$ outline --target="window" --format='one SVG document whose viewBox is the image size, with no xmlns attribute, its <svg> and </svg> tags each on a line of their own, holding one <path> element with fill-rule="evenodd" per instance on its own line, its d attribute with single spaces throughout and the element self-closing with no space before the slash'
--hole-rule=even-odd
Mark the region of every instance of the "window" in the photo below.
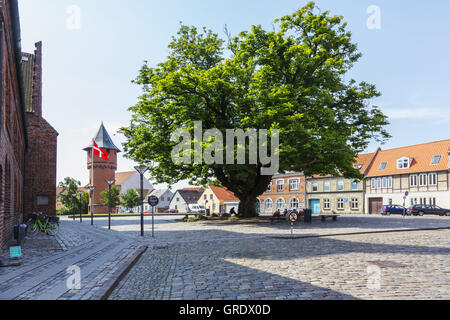
<svg viewBox="0 0 450 320">
<path fill-rule="evenodd" d="M 266 199 L 265 202 L 265 209 L 267 210 L 271 210 L 273 207 L 273 201 L 270 199 Z"/>
<path fill-rule="evenodd" d="M 355 167 L 353 168 L 360 170 L 363 166 L 364 165 L 358 164 L 353 166 Z"/>
<path fill-rule="evenodd" d="M 317 182 L 313 182 L 312 185 L 312 192 L 317 192 L 318 190 L 318 183 Z"/>
<path fill-rule="evenodd" d="M 381 178 L 377 178 L 377 189 L 380 189 L 381 188 L 381 184 L 382 180 Z"/>
<path fill-rule="evenodd" d="M 410 178 L 410 187 L 416 187 L 418 184 L 418 176 L 416 175 L 411 175 Z"/>
<path fill-rule="evenodd" d="M 391 176 L 389 177 L 388 178 L 388 188 L 392 188 L 393 186 L 393 177 Z"/>
<path fill-rule="evenodd" d="M 430 186 L 434 186 L 437 185 L 437 174 L 435 173 L 430 173 L 428 176 L 429 180 L 428 183 Z"/>
<path fill-rule="evenodd" d="M 379 169 L 377 170 L 381 170 L 379 171 L 384 170 L 385 170 L 387 165 L 387 162 L 383 162 L 382 164 L 381 162 Z"/>
<path fill-rule="evenodd" d="M 376 180 L 377 179 L 373 178 L 371 180 L 371 187 L 372 189 L 376 189 Z"/>
<path fill-rule="evenodd" d="M 330 190 L 330 181 L 325 181 L 324 184 L 324 191 L 329 192 Z"/>
<path fill-rule="evenodd" d="M 290 201 L 290 209 L 292 210 L 296 209 L 297 211 L 299 208 L 299 200 L 296 198 L 291 198 Z"/>
<path fill-rule="evenodd" d="M 285 200 L 281 198 L 279 198 L 276 203 L 276 206 L 277 210 L 284 210 L 285 208 Z"/>
<path fill-rule="evenodd" d="M 268 185 L 267 191 L 271 191 L 273 183 L 272 185 L 272 182 L 270 182 L 269 187 Z"/>
<path fill-rule="evenodd" d="M 427 186 L 427 174 L 420 174 L 419 177 L 419 186 Z"/>
<path fill-rule="evenodd" d="M 204 195 L 204 200 L 207 200 L 207 195 Z"/>
<path fill-rule="evenodd" d="M 290 185 L 290 189 L 291 191 L 294 190 L 298 190 L 299 188 L 299 180 L 297 179 L 293 179 L 289 180 Z"/>
<path fill-rule="evenodd" d="M 278 180 L 277 183 L 277 190 L 278 192 L 282 192 L 284 188 L 284 180 Z"/>
<path fill-rule="evenodd" d="M 434 156 L 432 160 L 432 163 L 430 164 L 434 165 L 438 165 L 440 162 L 442 158 L 442 156 L 440 155 L 436 155 L 438 156 Z"/>
<path fill-rule="evenodd" d="M 358 190 L 358 181 L 357 180 L 353 180 L 352 183 L 352 190 Z"/>
<path fill-rule="evenodd" d="M 337 200 L 337 209 L 340 210 L 344 210 L 344 199 L 340 198 L 338 199 Z"/>
<path fill-rule="evenodd" d="M 340 191 L 344 190 L 344 180 L 340 179 L 342 180 L 338 180 L 337 187 L 338 191 Z"/>
<path fill-rule="evenodd" d="M 210 200 L 213 200 L 214 199 L 214 195 L 212 193 L 210 196 Z"/>
<path fill-rule="evenodd" d="M 382 186 L 383 188 L 387 188 L 387 179 L 388 178 L 384 177 L 382 179 Z"/>
<path fill-rule="evenodd" d="M 331 208 L 330 203 L 330 199 L 324 199 L 323 202 L 324 210 L 330 210 Z"/>
<path fill-rule="evenodd" d="M 404 157 L 397 160 L 397 165 L 398 169 L 408 169 L 410 166 L 410 159 L 406 157 Z"/>
<path fill-rule="evenodd" d="M 351 209 L 354 210 L 358 210 L 359 208 L 359 199 L 355 198 L 352 198 L 351 201 Z"/>
<path fill-rule="evenodd" d="M 436 198 L 430 198 L 429 201 L 430 204 L 435 206 L 436 204 Z"/>
</svg>

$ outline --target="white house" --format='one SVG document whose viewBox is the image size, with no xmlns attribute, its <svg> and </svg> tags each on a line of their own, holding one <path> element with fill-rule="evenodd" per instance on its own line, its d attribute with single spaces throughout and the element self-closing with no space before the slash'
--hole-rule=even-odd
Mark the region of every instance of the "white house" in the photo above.
<svg viewBox="0 0 450 320">
<path fill-rule="evenodd" d="M 148 199 L 150 196 L 154 196 L 158 197 L 159 201 L 159 203 L 156 208 L 156 212 L 164 212 L 168 210 L 169 210 L 170 202 L 172 200 L 173 196 L 174 195 L 172 191 L 168 189 L 156 189 L 158 190 L 154 190 L 147 195 L 144 202 L 144 210 L 147 212 L 151 212 L 152 208 L 148 203 Z"/>
<path fill-rule="evenodd" d="M 141 188 L 140 181 L 140 174 L 135 171 L 130 171 L 128 172 L 117 172 L 115 176 L 115 185 L 119 187 L 121 191 L 121 194 L 125 194 L 128 190 L 132 189 L 137 190 Z M 145 197 L 149 192 L 153 191 L 153 186 L 144 176 L 144 182 L 143 186 L 144 192 Z M 128 208 L 124 208 L 120 207 L 120 212 L 126 212 Z M 133 213 L 134 212 L 139 212 L 140 208 L 138 210 L 134 209 Z"/>
<path fill-rule="evenodd" d="M 202 194 L 204 190 L 203 188 L 187 188 L 176 191 L 171 200 L 169 206 L 169 210 L 178 210 L 179 213 L 188 213 L 188 204 L 197 204 L 199 199 Z"/>
<path fill-rule="evenodd" d="M 198 204 L 202 205 L 212 214 L 217 214 L 230 213 L 231 209 L 234 208 L 237 214 L 239 207 L 240 201 L 234 194 L 226 188 L 217 187 L 217 186 L 210 185 L 203 193 L 199 200 L 198 199 Z"/>
</svg>

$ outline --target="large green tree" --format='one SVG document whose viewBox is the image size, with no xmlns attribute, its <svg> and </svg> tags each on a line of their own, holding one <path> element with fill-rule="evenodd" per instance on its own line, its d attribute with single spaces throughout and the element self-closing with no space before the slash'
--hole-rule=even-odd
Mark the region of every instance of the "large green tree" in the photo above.
<svg viewBox="0 0 450 320">
<path fill-rule="evenodd" d="M 225 136 L 226 129 L 254 129 L 279 130 L 279 172 L 300 171 L 307 175 L 318 174 L 342 175 L 351 178 L 361 178 L 360 172 L 354 168 L 354 158 L 373 140 L 382 141 L 390 137 L 384 128 L 388 123 L 386 116 L 369 102 L 380 95 L 374 85 L 349 79 L 347 73 L 361 56 L 342 17 L 319 12 L 312 2 L 296 12 L 276 20 L 274 30 L 268 31 L 257 25 L 235 37 L 228 36 L 226 41 L 205 28 L 201 31 L 194 27 L 182 26 L 169 45 L 170 52 L 167 60 L 152 68 L 146 61 L 135 81 L 144 91 L 137 104 L 129 109 L 133 114 L 130 125 L 122 130 L 128 140 L 125 146 L 127 156 L 143 164 L 153 161 L 158 164 L 151 170 L 158 182 L 172 183 L 189 178 L 193 184 L 205 184 L 214 179 L 233 192 L 241 201 L 239 215 L 247 217 L 256 216 L 255 206 L 256 198 L 265 191 L 273 176 L 262 175 L 260 169 L 267 166 L 259 158 L 256 164 L 238 165 L 227 165 L 199 163 L 185 164 L 172 161 L 171 152 L 180 142 L 168 139 L 177 129 L 184 128 L 194 133 L 194 121 L 202 121 L 204 129 L 218 128 Z M 214 138 L 202 143 L 203 149 L 208 148 Z M 246 147 L 248 159 L 250 149 Z"/>
<path fill-rule="evenodd" d="M 81 184 L 78 180 L 70 177 L 66 177 L 63 181 L 59 183 L 58 187 L 62 189 L 58 197 L 63 205 L 67 210 L 71 214 L 79 212 L 80 203 L 78 191 Z M 83 195 L 81 199 L 82 207 L 83 210 Z"/>
<path fill-rule="evenodd" d="M 136 207 L 141 205 L 141 201 L 140 192 L 137 192 L 139 191 L 133 189 L 129 189 L 126 193 L 121 196 L 121 205 L 125 207 L 132 210 Z"/>
</svg>

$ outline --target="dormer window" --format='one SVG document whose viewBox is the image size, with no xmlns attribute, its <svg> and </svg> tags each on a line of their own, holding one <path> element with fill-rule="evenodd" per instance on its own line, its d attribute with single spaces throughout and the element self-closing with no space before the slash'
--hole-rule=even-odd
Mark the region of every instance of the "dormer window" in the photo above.
<svg viewBox="0 0 450 320">
<path fill-rule="evenodd" d="M 385 170 L 387 166 L 387 162 L 383 162 L 382 164 L 381 162 L 379 169 L 377 170 Z"/>
<path fill-rule="evenodd" d="M 410 166 L 410 159 L 408 157 L 404 157 L 397 160 L 397 168 L 400 169 L 408 169 Z"/>
<path fill-rule="evenodd" d="M 358 165 L 354 165 L 354 168 L 358 170 L 359 170 L 364 166 L 361 164 L 356 164 Z"/>
<path fill-rule="evenodd" d="M 431 164 L 434 165 L 438 165 L 441 161 L 442 157 L 441 155 L 438 155 L 434 156 Z"/>
</svg>

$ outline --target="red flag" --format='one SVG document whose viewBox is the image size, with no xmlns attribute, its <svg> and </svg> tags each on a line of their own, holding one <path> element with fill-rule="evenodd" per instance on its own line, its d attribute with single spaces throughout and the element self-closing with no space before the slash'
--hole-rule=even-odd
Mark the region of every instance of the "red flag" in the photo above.
<svg viewBox="0 0 450 320">
<path fill-rule="evenodd" d="M 93 151 L 94 155 L 99 157 L 103 159 L 104 160 L 109 161 L 109 153 L 107 152 L 103 149 L 98 147 L 97 143 L 94 140 L 93 143 Z"/>
</svg>

